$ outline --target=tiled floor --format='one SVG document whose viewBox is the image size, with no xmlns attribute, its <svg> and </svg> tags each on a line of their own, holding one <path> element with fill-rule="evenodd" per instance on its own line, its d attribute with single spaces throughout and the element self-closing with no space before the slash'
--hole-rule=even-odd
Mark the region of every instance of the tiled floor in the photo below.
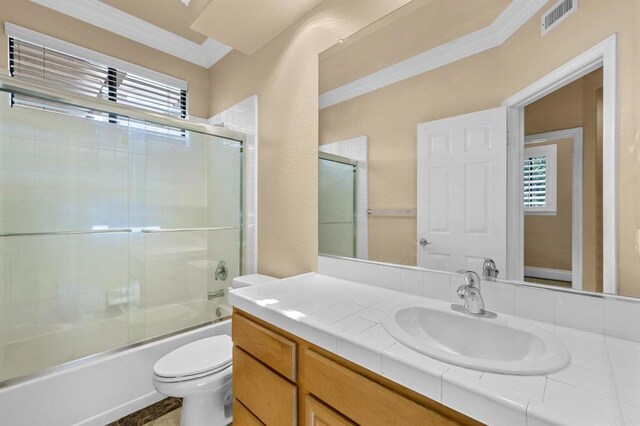
<svg viewBox="0 0 640 426">
<path fill-rule="evenodd" d="M 146 423 L 142 426 L 180 426 L 181 408 L 177 409 L 168 413 L 157 419 L 148 423 Z M 226 426 L 231 426 L 234 424 L 230 423 L 230 424 Z"/>
<path fill-rule="evenodd" d="M 181 408 L 179 408 L 166 414 L 153 421 L 146 423 L 142 426 L 179 426 L 180 424 Z"/>
<path fill-rule="evenodd" d="M 179 425 L 181 409 L 181 401 L 179 398 L 169 397 L 122 418 L 108 425 L 109 426 L 144 426 L 149 425 L 160 426 Z"/>
</svg>

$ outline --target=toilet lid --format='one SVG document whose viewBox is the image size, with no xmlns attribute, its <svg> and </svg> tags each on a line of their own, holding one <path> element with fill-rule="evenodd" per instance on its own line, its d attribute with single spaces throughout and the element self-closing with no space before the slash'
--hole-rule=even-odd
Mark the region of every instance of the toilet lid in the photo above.
<svg viewBox="0 0 640 426">
<path fill-rule="evenodd" d="M 154 373 L 159 376 L 164 377 L 181 377 L 195 375 L 200 375 L 208 372 L 213 373 L 228 367 L 232 361 L 232 341 L 229 335 L 220 335 L 196 341 L 183 346 L 169 353 L 159 360 L 154 366 Z"/>
</svg>

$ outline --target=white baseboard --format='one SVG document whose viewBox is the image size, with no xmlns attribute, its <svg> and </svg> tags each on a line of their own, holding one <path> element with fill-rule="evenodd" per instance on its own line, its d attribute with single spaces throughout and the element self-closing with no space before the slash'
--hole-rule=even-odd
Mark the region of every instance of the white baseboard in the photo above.
<svg viewBox="0 0 640 426">
<path fill-rule="evenodd" d="M 532 267 L 524 266 L 524 276 L 527 277 L 539 278 L 559 281 L 563 281 L 572 282 L 572 271 L 554 269 L 548 268 Z"/>
</svg>

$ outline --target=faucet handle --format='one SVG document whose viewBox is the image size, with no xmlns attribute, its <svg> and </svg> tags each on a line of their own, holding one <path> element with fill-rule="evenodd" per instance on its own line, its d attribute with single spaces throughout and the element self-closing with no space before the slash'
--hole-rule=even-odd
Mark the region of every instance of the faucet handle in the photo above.
<svg viewBox="0 0 640 426">
<path fill-rule="evenodd" d="M 484 279 L 491 281 L 495 281 L 498 276 L 499 272 L 495 263 L 491 258 L 485 258 L 483 264 L 482 273 Z"/>
<path fill-rule="evenodd" d="M 480 284 L 481 280 L 480 276 L 474 271 L 468 270 L 459 270 L 456 272 L 464 276 L 466 285 L 472 287 L 476 287 Z"/>
<path fill-rule="evenodd" d="M 460 285 L 457 290 L 457 294 L 460 299 L 463 299 L 467 297 L 469 292 L 469 286 L 465 285 Z"/>
</svg>

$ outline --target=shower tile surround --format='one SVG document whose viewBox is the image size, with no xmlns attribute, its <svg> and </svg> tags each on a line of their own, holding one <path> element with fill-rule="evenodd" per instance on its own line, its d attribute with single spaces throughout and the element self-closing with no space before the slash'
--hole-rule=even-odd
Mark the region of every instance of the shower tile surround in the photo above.
<svg viewBox="0 0 640 426">
<path fill-rule="evenodd" d="M 226 128 L 246 133 L 246 140 L 244 146 L 244 204 L 243 209 L 244 221 L 245 267 L 244 274 L 256 273 L 258 257 L 257 244 L 257 210 L 258 206 L 257 199 L 258 184 L 257 180 L 258 158 L 258 125 L 257 116 L 258 112 L 257 95 L 253 95 L 209 119 L 208 123 L 212 125 L 219 125 L 223 123 Z"/>
<path fill-rule="evenodd" d="M 571 364 L 561 371 L 545 376 L 519 376 L 485 373 L 440 362 L 412 350 L 393 339 L 380 324 L 381 315 L 402 303 L 422 300 L 426 287 L 434 283 L 442 289 L 427 292 L 436 295 L 431 302 L 445 305 L 458 300 L 454 292 L 459 282 L 455 275 L 332 258 L 320 256 L 319 269 L 324 275 L 311 273 L 285 279 L 260 286 L 233 290 L 229 300 L 236 307 L 391 380 L 488 424 L 497 425 L 640 425 L 640 342 L 571 328 L 561 319 L 559 323 L 535 321 L 536 325 L 552 333 L 567 346 L 571 354 Z M 502 294 L 487 297 L 488 309 L 518 310 L 516 300 L 519 294 L 507 290 Z M 570 301 L 565 309 L 566 299 L 550 300 L 535 293 L 533 303 L 558 303 L 557 310 L 574 309 Z M 368 267 L 367 277 L 376 284 L 364 284 L 335 277 L 363 275 Z M 602 330 L 616 329 L 619 325 L 616 319 L 611 320 L 612 326 L 596 326 L 597 319 L 587 326 Z M 546 306 L 541 317 L 549 318 L 550 307 Z M 400 291 L 404 278 L 409 283 L 404 287 L 412 293 Z M 499 289 L 510 284 L 492 283 Z M 627 315 L 631 305 L 624 305 Z M 403 275 L 402 270 L 413 272 Z"/>
<path fill-rule="evenodd" d="M 0 238 L 0 303 L 3 308 L 0 329 L 0 381 L 72 360 L 209 321 L 214 318 L 215 304 L 206 300 L 207 291 L 227 287 L 239 269 L 239 243 L 237 231 L 220 231 L 214 236 L 199 232 L 158 234 L 126 233 Z M 239 165 L 240 153 L 237 144 L 189 131 L 187 143 L 130 126 L 116 126 L 32 109 L 10 108 L 7 94 L 0 96 L 0 233 L 10 233 L 89 229 L 93 227 L 134 228 L 154 226 L 172 228 L 237 224 L 241 178 Z M 231 272 L 226 282 L 212 281 L 211 272 L 219 260 L 226 260 Z"/>
</svg>

